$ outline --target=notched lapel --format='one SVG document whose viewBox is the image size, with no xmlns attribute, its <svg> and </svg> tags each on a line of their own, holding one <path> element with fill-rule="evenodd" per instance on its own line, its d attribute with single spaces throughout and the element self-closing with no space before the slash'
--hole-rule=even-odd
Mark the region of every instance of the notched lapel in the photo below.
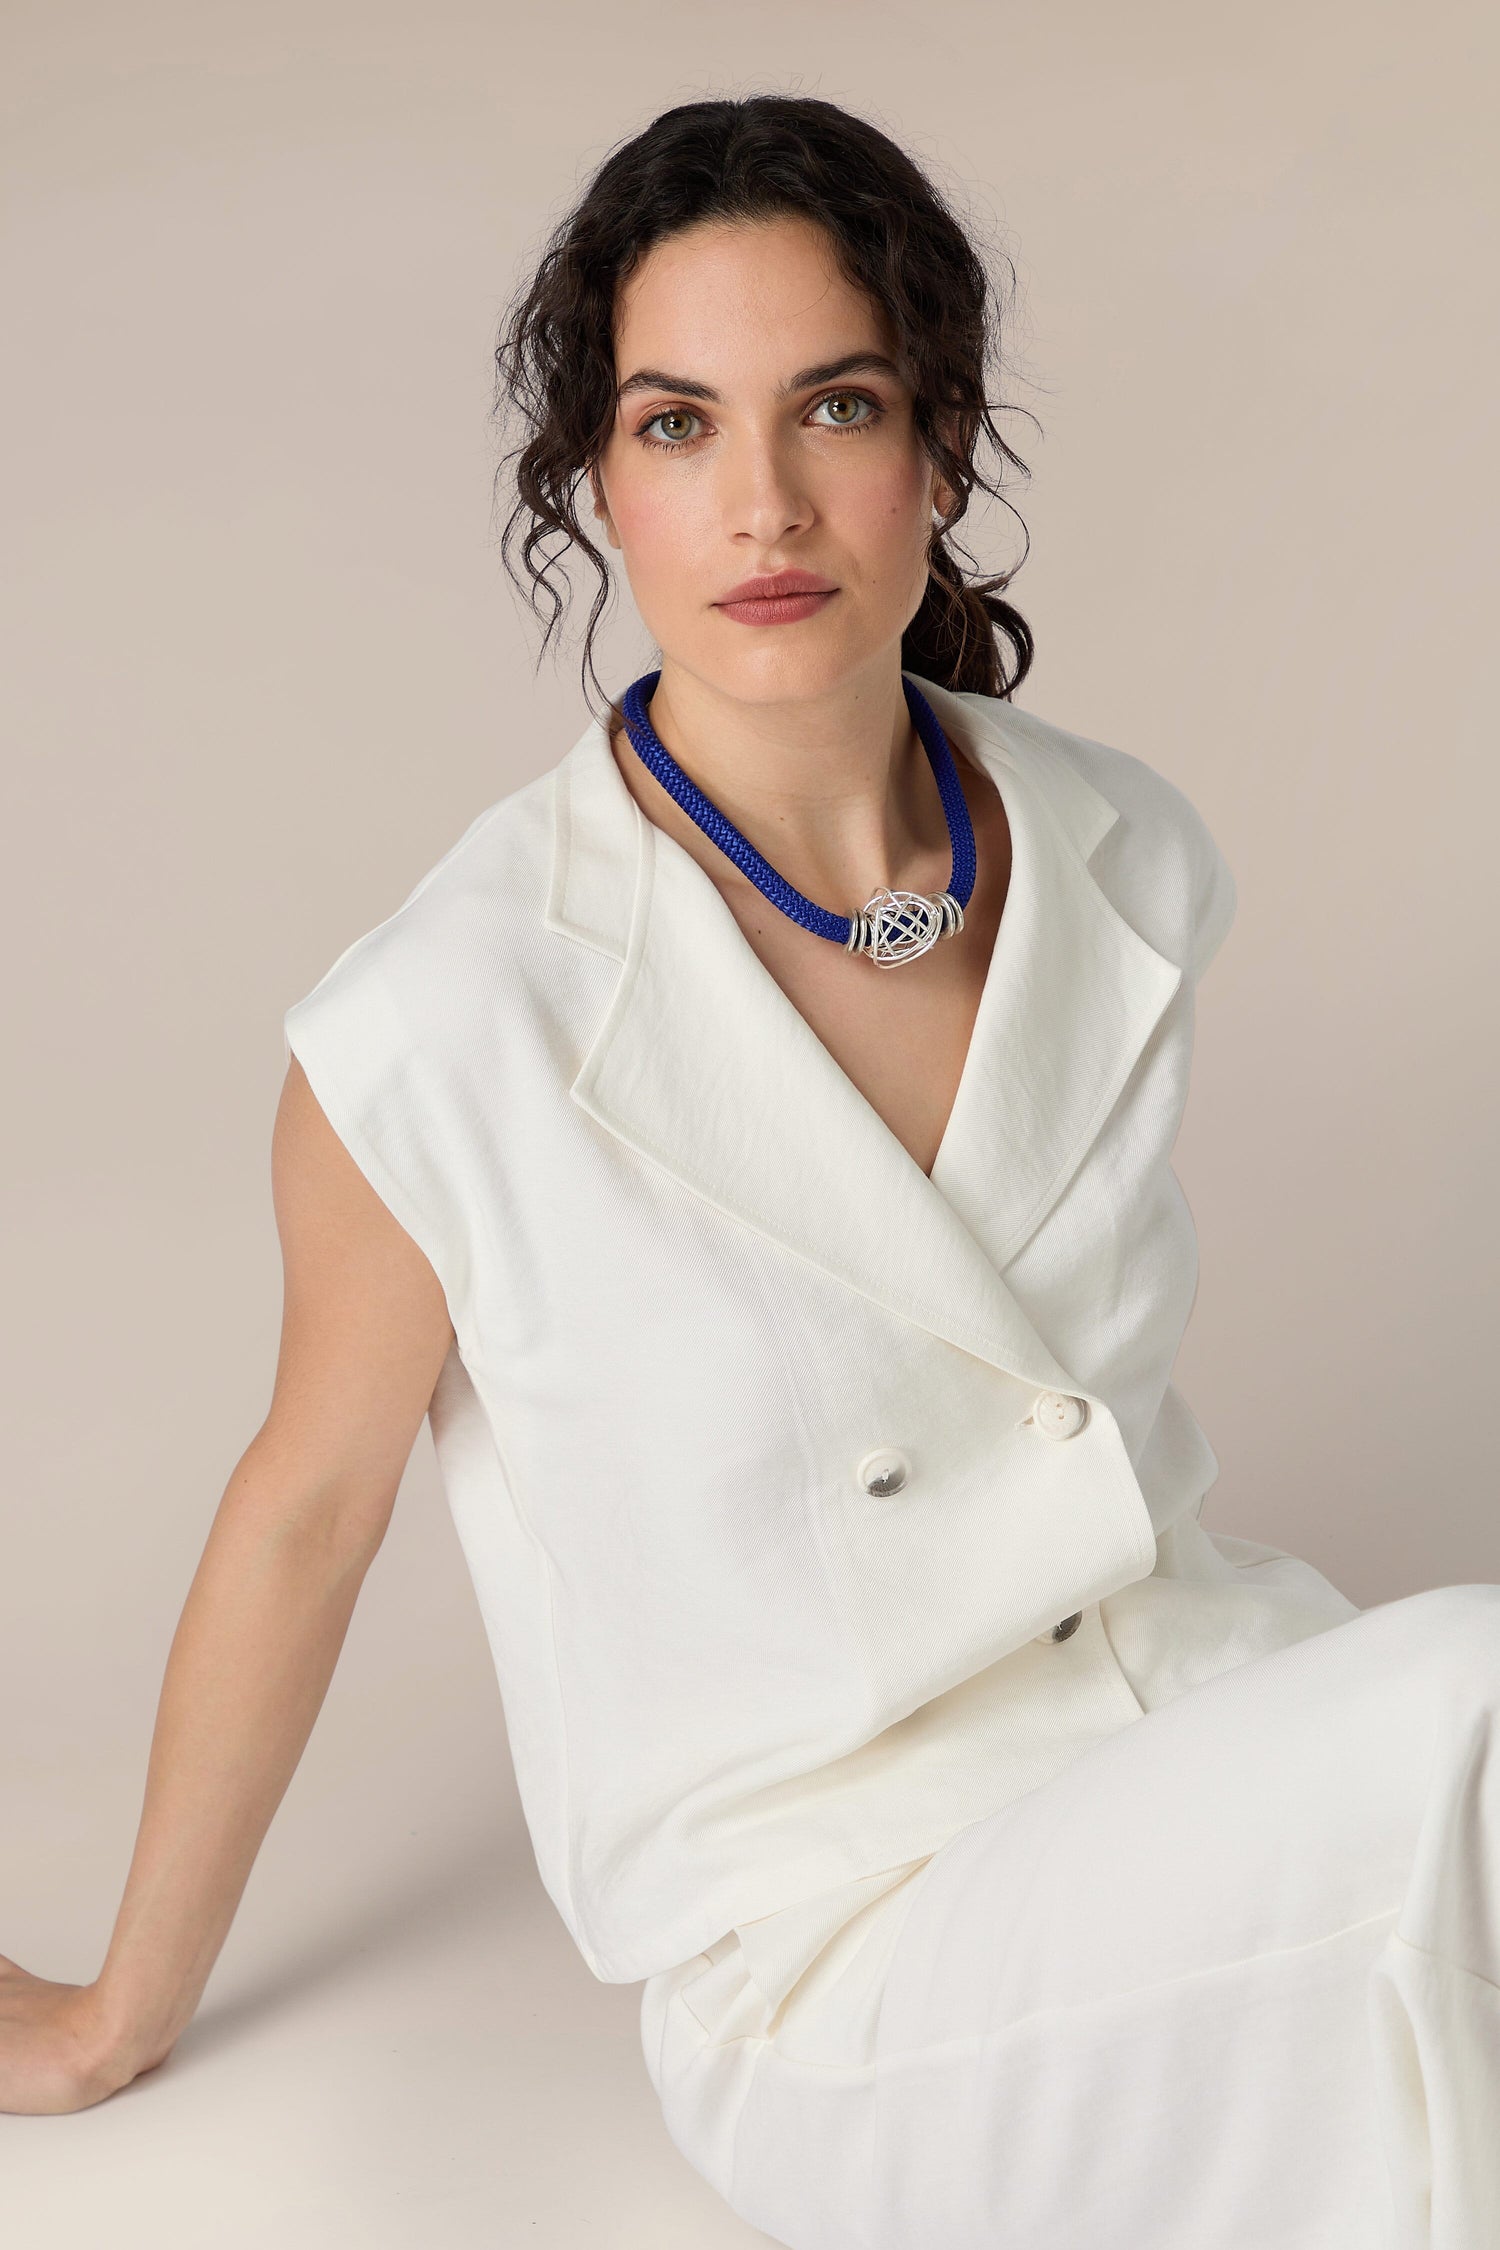
<svg viewBox="0 0 1500 2250">
<path fill-rule="evenodd" d="M 761 963 L 712 880 L 683 847 L 644 816 L 619 773 L 603 727 L 593 723 L 554 773 L 554 853 L 546 925 L 621 961 L 621 974 L 569 1091 L 599 1124 L 722 1210 L 923 1328 L 1039 1387 L 1073 1385 L 1006 1285 L 1002 1271 L 1076 1170 L 1181 977 L 1111 907 L 1085 862 L 1116 810 L 1077 773 L 1047 779 L 1038 753 L 1000 733 L 987 699 L 955 697 L 913 675 L 945 723 L 966 731 L 1006 802 L 1015 847 L 1011 887 L 949 1125 L 929 1180 Z"/>
<path fill-rule="evenodd" d="M 1115 908 L 1087 863 L 1120 813 L 1073 765 L 1007 724 L 1006 706 L 991 699 L 954 695 L 924 686 L 941 719 L 968 720 L 974 747 L 1005 801 L 1012 839 L 1012 870 L 1001 927 L 960 1086 L 932 1177 L 999 1268 L 1007 1267 L 1039 1228 L 1082 1164 L 1182 981 L 1182 969 L 1155 949 Z"/>
</svg>

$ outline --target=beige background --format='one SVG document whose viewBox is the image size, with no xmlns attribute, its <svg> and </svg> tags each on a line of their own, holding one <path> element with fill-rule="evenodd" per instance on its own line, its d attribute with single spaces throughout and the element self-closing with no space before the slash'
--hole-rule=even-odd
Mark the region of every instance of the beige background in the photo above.
<svg viewBox="0 0 1500 2250">
<path fill-rule="evenodd" d="M 1223 1464 L 1205 1521 L 1303 1551 L 1364 1605 L 1442 1582 L 1500 1578 L 1494 1401 L 1496 749 L 1490 667 L 1496 593 L 1494 17 L 1488 8 L 1319 0 L 1232 11 L 1195 5 L 612 7 L 56 5 L 10 0 L 4 16 L 6 651 L 6 1444 L 0 1558 L 0 1949 L 58 1978 L 96 1973 L 129 1858 L 164 1652 L 211 1514 L 268 1401 L 281 1294 L 267 1173 L 284 1008 L 413 884 L 480 807 L 557 760 L 584 723 L 574 644 L 542 673 L 496 555 L 489 359 L 501 303 L 593 162 L 672 100 L 773 87 L 842 99 L 892 129 L 1018 259 L 1024 363 L 1010 386 L 1047 432 L 1015 422 L 1033 550 L 1015 592 L 1041 646 L 1023 705 L 1145 757 L 1189 790 L 1237 872 L 1241 911 L 1202 995 L 1195 1094 L 1177 1154 L 1203 1245 L 1201 1292 L 1177 1373 Z M 752 2240 L 666 2141 L 636 2044 L 637 1989 L 596 1986 L 541 1891 L 516 1805 L 494 1677 L 423 1436 L 326 1706 L 194 2023 L 162 2070 L 74 2118 L 0 2118 L 0 2194 L 25 2250 L 206 2248 L 734 2245 Z M 625 592 L 599 670 L 617 688 L 650 656 Z M 982 560 L 1013 559 L 1015 528 L 996 510 L 975 526 Z"/>
</svg>

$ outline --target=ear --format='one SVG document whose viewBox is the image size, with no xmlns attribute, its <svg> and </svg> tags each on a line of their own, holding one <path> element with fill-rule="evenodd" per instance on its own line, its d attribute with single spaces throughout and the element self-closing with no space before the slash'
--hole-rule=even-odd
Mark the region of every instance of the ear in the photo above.
<svg viewBox="0 0 1500 2250">
<path fill-rule="evenodd" d="M 608 507 L 596 466 L 589 469 L 589 482 L 592 495 L 594 512 L 609 544 L 618 549 L 620 544 Z"/>
<path fill-rule="evenodd" d="M 951 488 L 942 478 L 935 465 L 932 470 L 931 483 L 931 506 L 941 516 L 946 516 L 954 504 L 955 496 Z"/>
<path fill-rule="evenodd" d="M 935 463 L 931 466 L 931 505 L 941 515 L 946 516 L 955 503 L 957 497 L 950 486 L 944 481 Z M 950 445 L 954 443 L 956 432 L 945 423 L 943 433 L 945 441 Z"/>
</svg>

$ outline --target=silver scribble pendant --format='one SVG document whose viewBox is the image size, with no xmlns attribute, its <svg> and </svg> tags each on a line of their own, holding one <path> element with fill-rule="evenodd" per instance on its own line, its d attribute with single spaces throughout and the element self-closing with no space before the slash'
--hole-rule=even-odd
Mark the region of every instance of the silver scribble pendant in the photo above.
<svg viewBox="0 0 1500 2250">
<path fill-rule="evenodd" d="M 892 965 L 911 960 L 930 950 L 940 939 L 963 928 L 964 911 L 951 892 L 929 895 L 883 888 L 877 891 L 862 910 L 851 916 L 851 930 L 844 949 L 868 954 L 878 965 Z"/>
</svg>

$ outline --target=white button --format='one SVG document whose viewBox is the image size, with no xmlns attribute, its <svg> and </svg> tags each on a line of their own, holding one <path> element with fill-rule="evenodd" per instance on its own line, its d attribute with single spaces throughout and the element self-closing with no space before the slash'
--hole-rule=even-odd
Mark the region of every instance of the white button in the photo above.
<svg viewBox="0 0 1500 2250">
<path fill-rule="evenodd" d="M 910 1463 L 901 1450 L 891 1447 L 882 1447 L 871 1451 L 860 1462 L 856 1471 L 857 1480 L 865 1491 L 875 1496 L 888 1496 L 901 1490 L 908 1478 Z"/>
<path fill-rule="evenodd" d="M 1069 1438 L 1083 1428 L 1088 1418 L 1088 1406 L 1085 1400 L 1074 1395 L 1049 1390 L 1038 1394 L 1033 1406 L 1032 1419 L 1036 1427 L 1049 1437 L 1061 1439 Z"/>
</svg>

